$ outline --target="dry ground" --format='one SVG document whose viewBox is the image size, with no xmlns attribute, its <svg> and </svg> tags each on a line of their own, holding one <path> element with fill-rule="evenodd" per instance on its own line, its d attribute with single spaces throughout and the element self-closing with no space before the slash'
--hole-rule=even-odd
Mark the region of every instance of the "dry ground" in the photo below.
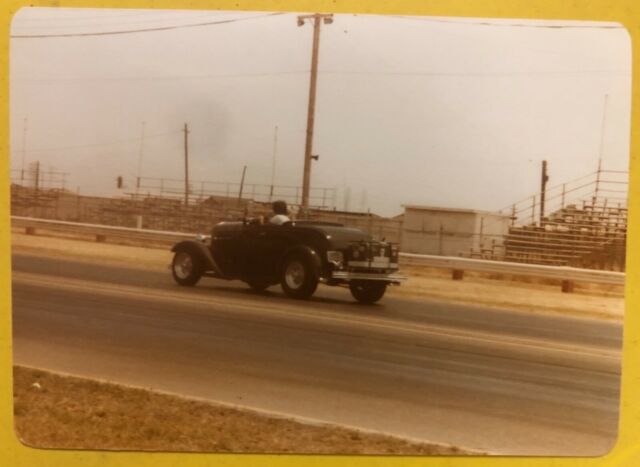
<svg viewBox="0 0 640 467">
<path fill-rule="evenodd" d="M 453 447 L 411 442 L 397 438 L 326 425 L 313 425 L 180 397 L 109 383 L 100 382 L 16 366 L 14 370 L 14 402 L 15 428 L 18 436 L 25 444 L 37 447 L 109 449 L 124 450 L 202 451 L 209 452 L 384 454 L 420 455 L 461 455 L 470 453 Z"/>
<path fill-rule="evenodd" d="M 449 302 L 519 310 L 526 312 L 562 313 L 610 319 L 622 319 L 624 311 L 623 287 L 588 284 L 576 284 L 576 293 L 568 294 L 560 292 L 560 281 L 523 278 L 467 272 L 463 281 L 453 281 L 450 277 L 450 271 L 423 267 L 409 266 L 402 268 L 402 272 L 408 275 L 408 281 L 400 286 L 390 288 L 389 295 L 413 300 L 430 299 Z M 88 241 L 59 236 L 27 235 L 16 229 L 12 233 L 12 245 L 15 252 L 74 259 L 80 261 L 98 261 L 103 264 L 124 265 L 139 269 L 165 271 L 171 259 L 169 248 L 157 246 L 153 248 Z"/>
</svg>

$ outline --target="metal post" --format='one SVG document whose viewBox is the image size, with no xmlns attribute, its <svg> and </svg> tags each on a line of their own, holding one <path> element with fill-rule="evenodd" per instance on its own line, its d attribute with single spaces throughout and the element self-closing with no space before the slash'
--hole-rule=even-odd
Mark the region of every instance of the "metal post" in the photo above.
<svg viewBox="0 0 640 467">
<path fill-rule="evenodd" d="M 40 178 L 40 162 L 36 160 L 35 169 L 35 180 L 34 182 L 36 196 L 39 190 Z"/>
<path fill-rule="evenodd" d="M 332 14 L 321 14 L 317 13 L 312 15 L 302 15 L 298 17 L 298 26 L 304 25 L 306 19 L 313 20 L 313 39 L 311 63 L 310 82 L 307 119 L 306 140 L 305 145 L 302 202 L 301 206 L 304 211 L 308 208 L 312 156 L 316 93 L 318 62 L 321 21 L 327 24 L 331 24 L 333 16 Z"/>
<path fill-rule="evenodd" d="M 561 205 L 561 209 L 564 209 L 565 205 L 565 198 L 566 188 L 566 184 L 563 184 L 562 187 Z"/>
<path fill-rule="evenodd" d="M 143 120 L 142 124 L 140 144 L 138 157 L 137 178 L 136 191 L 136 195 L 138 195 L 139 189 L 139 181 L 141 176 L 142 162 L 144 149 L 145 127 L 146 124 Z"/>
<path fill-rule="evenodd" d="M 24 118 L 23 125 L 23 133 L 22 150 L 21 173 L 21 185 L 24 186 L 24 175 L 25 169 L 26 151 L 27 129 L 27 122 L 28 124 L 27 118 Z"/>
<path fill-rule="evenodd" d="M 535 210 L 536 200 L 536 196 L 535 194 L 532 198 L 532 205 L 531 222 L 534 226 L 535 224 Z"/>
<path fill-rule="evenodd" d="M 599 158 L 596 178 L 594 196 L 593 195 L 592 203 L 593 209 L 597 203 L 597 201 L 599 190 L 601 171 L 601 166 L 602 160 L 600 159 Z"/>
<path fill-rule="evenodd" d="M 242 204 L 241 203 L 242 196 L 244 185 L 245 176 L 247 168 L 246 164 L 243 168 L 240 185 L 238 199 L 238 205 Z"/>
<path fill-rule="evenodd" d="M 606 125 L 606 118 L 608 102 L 608 94 L 605 94 L 604 101 L 601 129 L 600 141 L 598 166 L 597 173 L 595 190 L 593 198 L 592 205 L 595 207 L 597 200 L 599 189 L 602 161 L 603 155 L 604 141 L 604 137 Z"/>
<path fill-rule="evenodd" d="M 276 125 L 274 129 L 274 138 L 273 151 L 272 164 L 271 183 L 269 197 L 269 202 L 271 202 L 273 197 L 274 191 L 275 174 L 276 166 L 277 147 L 278 139 L 278 126 Z"/>
<path fill-rule="evenodd" d="M 184 201 L 186 207 L 189 201 L 189 178 L 188 155 L 188 136 L 189 132 L 187 123 L 185 123 L 183 131 L 184 133 L 184 150 L 185 172 L 185 184 Z"/>
<path fill-rule="evenodd" d="M 543 224 L 543 220 L 545 212 L 546 185 L 549 179 L 547 172 L 547 161 L 543 159 L 542 163 L 541 186 L 540 212 L 539 215 L 540 223 L 541 227 Z"/>
</svg>

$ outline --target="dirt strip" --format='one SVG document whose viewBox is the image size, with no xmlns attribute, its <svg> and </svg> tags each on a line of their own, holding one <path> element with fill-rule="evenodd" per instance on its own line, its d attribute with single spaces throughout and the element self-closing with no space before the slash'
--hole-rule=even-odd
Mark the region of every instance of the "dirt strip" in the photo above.
<svg viewBox="0 0 640 467">
<path fill-rule="evenodd" d="M 15 428 L 19 438 L 26 444 L 35 447 L 86 449 L 219 452 L 230 453 L 304 453 L 329 454 L 454 455 L 478 454 L 453 447 L 407 441 L 399 438 L 328 425 L 307 424 L 288 419 L 272 417 L 254 412 L 121 385 L 62 375 L 35 369 L 14 366 L 14 404 Z"/>
</svg>

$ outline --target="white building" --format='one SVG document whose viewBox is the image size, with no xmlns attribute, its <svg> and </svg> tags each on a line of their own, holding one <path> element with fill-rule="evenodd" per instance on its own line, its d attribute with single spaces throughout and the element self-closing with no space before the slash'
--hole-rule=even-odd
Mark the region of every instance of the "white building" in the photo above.
<svg viewBox="0 0 640 467">
<path fill-rule="evenodd" d="M 452 256 L 490 256 L 501 253 L 504 237 L 508 232 L 510 221 L 510 216 L 490 212 L 466 209 L 446 208 L 424 206 L 404 205 L 405 212 L 402 226 L 401 247 L 401 252 L 422 254 Z"/>
</svg>

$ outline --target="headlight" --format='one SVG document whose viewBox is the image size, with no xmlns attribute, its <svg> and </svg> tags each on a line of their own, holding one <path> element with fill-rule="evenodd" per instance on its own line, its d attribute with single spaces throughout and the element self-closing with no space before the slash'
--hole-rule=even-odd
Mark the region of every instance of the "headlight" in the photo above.
<svg viewBox="0 0 640 467">
<path fill-rule="evenodd" d="M 339 266 L 342 265 L 343 261 L 343 255 L 342 251 L 327 251 L 327 261 L 334 264 Z"/>
</svg>

